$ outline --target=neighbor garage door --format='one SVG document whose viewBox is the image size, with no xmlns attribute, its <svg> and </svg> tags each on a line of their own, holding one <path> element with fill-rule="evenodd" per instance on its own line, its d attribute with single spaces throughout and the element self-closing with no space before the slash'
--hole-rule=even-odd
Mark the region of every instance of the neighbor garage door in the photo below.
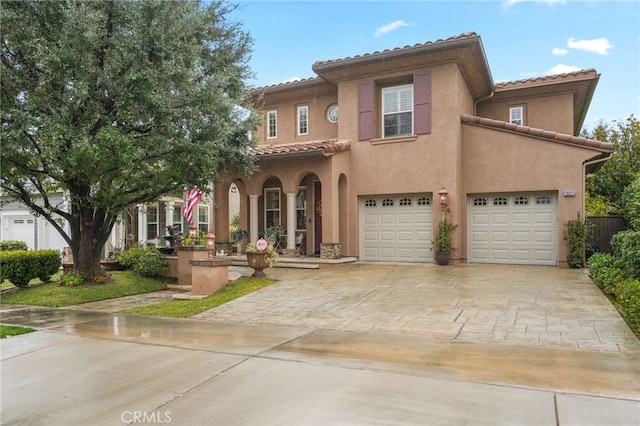
<svg viewBox="0 0 640 426">
<path fill-rule="evenodd" d="M 430 195 L 424 194 L 405 194 L 403 195 L 369 196 L 360 198 L 360 246 L 361 260 L 366 261 L 428 262 L 432 262 L 431 244 L 432 236 L 432 200 Z"/>
<path fill-rule="evenodd" d="M 3 239 L 22 241 L 26 243 L 29 249 L 33 249 L 37 248 L 35 244 L 36 224 L 35 216 L 25 215 L 16 216 L 8 215 L 3 217 L 3 221 L 6 221 L 7 229 L 6 227 Z"/>
<path fill-rule="evenodd" d="M 487 194 L 470 196 L 468 200 L 469 222 L 469 262 L 476 263 L 524 264 L 539 265 L 557 265 L 557 218 L 556 209 L 557 199 L 555 194 L 509 193 L 511 194 Z"/>
</svg>

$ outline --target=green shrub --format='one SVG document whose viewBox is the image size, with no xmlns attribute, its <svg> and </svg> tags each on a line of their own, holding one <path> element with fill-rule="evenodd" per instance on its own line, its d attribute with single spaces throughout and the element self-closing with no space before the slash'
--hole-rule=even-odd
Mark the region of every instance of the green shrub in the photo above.
<svg viewBox="0 0 640 426">
<path fill-rule="evenodd" d="M 51 249 L 47 250 L 41 250 L 34 252 L 29 253 L 38 253 L 38 259 L 37 266 L 38 268 L 36 276 L 43 282 L 46 282 L 50 280 L 51 276 L 55 274 L 60 269 L 61 265 L 61 257 L 57 250 Z"/>
<path fill-rule="evenodd" d="M 60 286 L 78 286 L 84 284 L 84 278 L 79 274 L 77 274 L 73 271 L 68 271 L 60 276 Z"/>
<path fill-rule="evenodd" d="M 167 262 L 160 252 L 155 248 L 150 246 L 146 247 L 139 246 L 135 246 L 124 252 L 120 256 L 119 261 L 121 265 L 143 276 L 149 277 L 158 276 L 167 268 L 168 264 Z"/>
<path fill-rule="evenodd" d="M 612 237 L 611 244 L 616 265 L 623 273 L 626 277 L 640 279 L 640 231 L 624 231 L 618 233 Z"/>
<path fill-rule="evenodd" d="M 136 245 L 121 253 L 118 259 L 119 263 L 124 267 L 128 269 L 132 269 L 144 251 L 144 247 L 142 246 Z"/>
<path fill-rule="evenodd" d="M 618 283 L 615 290 L 616 304 L 622 312 L 625 319 L 629 325 L 636 333 L 640 332 L 640 280 L 629 278 Z"/>
<path fill-rule="evenodd" d="M 55 250 L 35 250 L 33 251 L 19 250 L 7 251 L 0 252 L 0 262 L 1 278 L 9 280 L 13 284 L 18 287 L 26 287 L 31 279 L 38 278 L 44 282 L 48 281 L 59 269 L 61 265 L 61 261 L 59 253 Z"/>
<path fill-rule="evenodd" d="M 36 275 L 32 275 L 33 269 L 31 264 L 27 255 L 29 252 L 25 250 L 15 250 L 13 251 L 6 251 L 0 252 L 0 267 L 2 270 L 2 276 L 14 285 L 18 287 L 26 287 L 30 280 Z"/>
<path fill-rule="evenodd" d="M 133 266 L 133 271 L 145 277 L 151 277 L 158 276 L 168 267 L 168 263 L 159 250 L 153 247 L 146 247 Z"/>
<path fill-rule="evenodd" d="M 7 251 L 24 250 L 24 251 L 28 250 L 28 248 L 26 242 L 22 241 L 12 240 L 3 240 L 5 241 L 0 241 L 0 251 Z"/>
</svg>

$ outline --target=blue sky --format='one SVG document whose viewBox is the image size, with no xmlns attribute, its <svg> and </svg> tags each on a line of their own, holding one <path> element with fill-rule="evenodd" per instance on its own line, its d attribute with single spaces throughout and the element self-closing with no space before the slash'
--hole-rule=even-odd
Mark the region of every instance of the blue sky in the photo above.
<svg viewBox="0 0 640 426">
<path fill-rule="evenodd" d="M 316 77 L 310 66 L 318 60 L 336 59 L 442 39 L 468 32 L 475 32 L 481 36 L 494 82 L 519 80 L 581 69 L 595 68 L 601 75 L 584 127 L 593 128 L 600 119 L 609 122 L 626 119 L 630 115 L 640 116 L 640 1 L 515 0 L 471 1 L 270 1 L 252 0 L 236 2 L 241 7 L 232 15 L 254 39 L 251 67 L 257 77 L 248 83 L 252 86 L 265 86 L 302 78 Z"/>
</svg>

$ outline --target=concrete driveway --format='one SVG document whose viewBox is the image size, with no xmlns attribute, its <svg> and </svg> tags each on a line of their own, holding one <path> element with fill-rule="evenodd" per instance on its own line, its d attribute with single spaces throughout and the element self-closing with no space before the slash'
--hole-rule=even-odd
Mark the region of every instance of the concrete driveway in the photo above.
<svg viewBox="0 0 640 426">
<path fill-rule="evenodd" d="M 279 279 L 279 283 L 185 321 L 112 313 L 133 303 L 146 303 L 148 296 L 93 303 L 70 309 L 48 309 L 2 306 L 2 322 L 36 326 L 42 331 L 1 341 L 2 363 L 2 424 L 134 424 L 138 423 L 271 425 L 330 424 L 640 425 L 640 343 L 584 271 L 546 267 L 395 265 L 352 264 L 317 271 L 285 269 L 268 269 L 268 275 Z"/>
</svg>

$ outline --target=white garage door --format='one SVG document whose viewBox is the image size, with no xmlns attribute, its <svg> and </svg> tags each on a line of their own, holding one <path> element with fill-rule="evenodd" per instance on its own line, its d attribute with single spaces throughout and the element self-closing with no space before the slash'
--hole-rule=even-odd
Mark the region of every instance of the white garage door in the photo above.
<svg viewBox="0 0 640 426">
<path fill-rule="evenodd" d="M 431 250 L 432 230 L 432 199 L 430 195 L 424 194 L 406 194 L 402 195 L 370 196 L 360 197 L 360 246 L 361 260 L 366 261 L 423 262 L 432 262 L 433 258 Z"/>
<path fill-rule="evenodd" d="M 29 249 L 35 249 L 35 241 L 36 221 L 34 217 L 30 215 L 22 215 L 18 216 L 8 215 L 3 217 L 3 221 L 6 221 L 6 238 L 2 239 L 11 240 L 24 241 L 27 245 Z"/>
<path fill-rule="evenodd" d="M 557 199 L 555 194 L 517 193 L 515 194 L 494 194 L 470 196 L 468 200 L 469 206 L 469 262 L 476 263 L 524 264 L 541 265 L 557 265 L 557 218 L 556 209 Z"/>
</svg>

